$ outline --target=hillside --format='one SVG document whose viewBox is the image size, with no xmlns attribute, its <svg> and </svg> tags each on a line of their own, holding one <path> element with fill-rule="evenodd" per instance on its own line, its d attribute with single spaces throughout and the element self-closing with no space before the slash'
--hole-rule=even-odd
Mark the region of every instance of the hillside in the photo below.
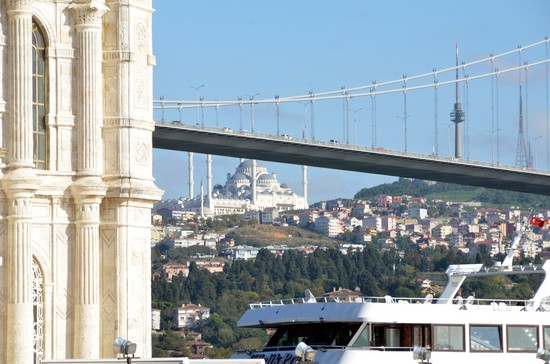
<svg viewBox="0 0 550 364">
<path fill-rule="evenodd" d="M 290 247 L 308 245 L 312 244 L 321 246 L 334 247 L 336 244 L 335 240 L 331 239 L 326 236 L 294 226 L 278 226 L 258 224 L 254 225 L 244 226 L 233 230 L 230 234 L 235 238 L 237 244 L 242 244 L 256 246 L 260 247 L 272 245 L 287 245 Z"/>
<path fill-rule="evenodd" d="M 508 208 L 512 206 L 528 209 L 538 204 L 542 208 L 550 209 L 550 198 L 546 196 L 485 188 L 438 182 L 430 182 L 405 178 L 400 178 L 396 182 L 383 184 L 370 188 L 364 188 L 355 194 L 355 199 L 370 199 L 382 194 L 393 195 L 409 195 L 415 197 L 425 197 L 429 199 L 443 199 L 448 201 L 463 202 L 479 201 L 486 206 L 491 206 L 503 208 Z"/>
</svg>

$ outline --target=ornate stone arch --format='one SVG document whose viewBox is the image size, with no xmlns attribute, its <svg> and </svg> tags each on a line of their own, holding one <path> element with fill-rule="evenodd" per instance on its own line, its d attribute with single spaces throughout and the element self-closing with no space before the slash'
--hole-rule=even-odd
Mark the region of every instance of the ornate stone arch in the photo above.
<svg viewBox="0 0 550 364">
<path fill-rule="evenodd" d="M 33 308 L 33 356 L 35 364 L 40 364 L 44 358 L 44 335 L 45 331 L 44 322 L 44 309 L 45 277 L 42 269 L 35 257 L 33 257 L 32 264 L 32 286 Z"/>
<path fill-rule="evenodd" d="M 36 23 L 41 29 L 44 35 L 45 41 L 48 48 L 52 48 L 57 43 L 56 30 L 55 19 L 52 18 L 50 13 L 45 11 L 37 2 L 33 2 L 32 13 L 33 11 L 33 23 Z"/>
</svg>

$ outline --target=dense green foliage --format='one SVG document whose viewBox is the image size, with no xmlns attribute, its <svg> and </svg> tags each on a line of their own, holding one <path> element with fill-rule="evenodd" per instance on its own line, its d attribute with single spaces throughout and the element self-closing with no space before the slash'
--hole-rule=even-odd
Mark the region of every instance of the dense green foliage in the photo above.
<svg viewBox="0 0 550 364">
<path fill-rule="evenodd" d="M 363 252 L 349 252 L 345 254 L 334 248 L 319 249 L 308 255 L 291 249 L 281 256 L 275 256 L 265 249 L 260 251 L 255 261 L 236 261 L 227 264 L 223 273 L 212 274 L 191 264 L 188 277 L 177 276 L 169 283 L 157 278 L 152 283 L 152 295 L 154 307 L 162 310 L 163 328 L 168 330 L 173 307 L 188 303 L 199 304 L 211 308 L 211 316 L 202 329 L 203 338 L 217 348 L 257 348 L 266 342 L 265 332 L 258 329 L 236 329 L 236 322 L 252 302 L 273 299 L 303 297 L 306 288 L 311 290 L 315 296 L 337 288 L 359 289 L 365 296 L 382 296 L 389 294 L 398 297 L 421 297 L 420 282 L 427 277 L 433 277 L 436 271 L 444 278 L 444 271 L 449 264 L 484 262 L 490 261 L 488 252 L 482 250 L 475 258 L 443 248 L 421 250 L 405 249 L 404 254 L 398 254 L 396 250 L 381 252 L 372 245 L 367 245 Z M 521 298 L 519 294 L 532 294 L 530 277 L 520 281 L 520 286 L 505 278 L 509 284 L 489 279 L 488 283 L 475 285 L 470 289 L 479 296 L 484 295 L 496 297 Z M 467 287 L 464 295 L 470 295 Z"/>
<path fill-rule="evenodd" d="M 497 206 L 519 206 L 523 208 L 529 208 L 539 203 L 541 207 L 550 208 L 550 198 L 534 194 L 521 193 L 508 191 L 474 187 L 440 182 L 432 183 L 420 180 L 405 178 L 400 178 L 392 183 L 383 184 L 370 188 L 364 188 L 357 192 L 355 196 L 356 199 L 370 199 L 380 195 L 407 195 L 416 197 L 439 198 L 453 196 L 453 201 L 460 202 L 477 201 Z"/>
</svg>

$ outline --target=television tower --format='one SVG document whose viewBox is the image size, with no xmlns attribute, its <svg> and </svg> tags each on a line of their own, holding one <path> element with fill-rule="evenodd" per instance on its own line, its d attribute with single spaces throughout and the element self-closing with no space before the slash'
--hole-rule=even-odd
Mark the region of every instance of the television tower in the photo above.
<svg viewBox="0 0 550 364">
<path fill-rule="evenodd" d="M 527 151 L 523 129 L 523 119 L 522 96 L 522 87 L 521 70 L 520 72 L 519 98 L 519 126 L 517 146 L 516 159 L 516 166 L 525 167 L 529 167 L 529 161 L 527 157 Z"/>
<path fill-rule="evenodd" d="M 462 154 L 461 146 L 461 142 L 460 123 L 464 121 L 465 117 L 464 113 L 461 107 L 461 104 L 459 100 L 459 83 L 458 81 L 459 77 L 458 44 L 457 42 L 456 47 L 456 82 L 455 84 L 456 88 L 455 93 L 456 97 L 455 101 L 454 108 L 450 115 L 452 123 L 455 123 L 455 158 L 460 159 Z"/>
</svg>

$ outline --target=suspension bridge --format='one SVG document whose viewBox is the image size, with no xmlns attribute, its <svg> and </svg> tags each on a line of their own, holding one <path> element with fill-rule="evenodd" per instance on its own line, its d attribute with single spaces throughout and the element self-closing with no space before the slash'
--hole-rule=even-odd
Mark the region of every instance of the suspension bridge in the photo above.
<svg viewBox="0 0 550 364">
<path fill-rule="evenodd" d="M 206 100 L 198 95 L 202 86 L 190 86 L 196 90 L 196 100 L 166 100 L 162 97 L 154 102 L 156 126 L 153 136 L 153 147 L 157 148 L 263 160 L 431 180 L 550 195 L 550 145 L 548 51 L 549 41 L 548 37 L 541 41 L 473 61 L 459 63 L 458 47 L 454 66 L 414 76 L 403 75 L 400 79 L 354 87 L 341 86 L 337 91 L 310 92 L 295 96 L 276 96 L 261 100 L 257 94 L 239 97 L 235 100 Z M 446 138 L 447 149 L 442 148 Z"/>
</svg>

